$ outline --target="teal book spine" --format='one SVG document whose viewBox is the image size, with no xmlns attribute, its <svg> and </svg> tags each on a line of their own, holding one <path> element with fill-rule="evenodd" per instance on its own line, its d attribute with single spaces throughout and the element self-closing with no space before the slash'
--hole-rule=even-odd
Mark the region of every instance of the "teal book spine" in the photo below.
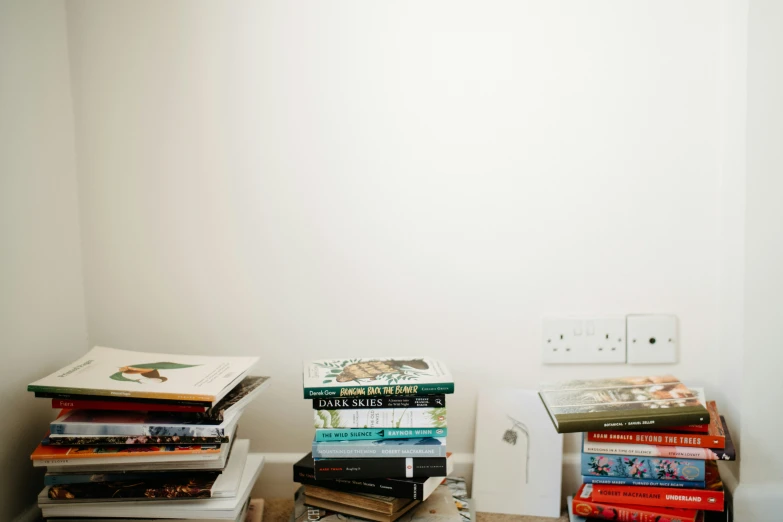
<svg viewBox="0 0 783 522">
<path fill-rule="evenodd" d="M 349 440 L 369 440 L 431 437 L 442 438 L 447 436 L 447 428 L 416 428 L 398 429 L 394 428 L 376 429 L 316 429 L 315 442 Z"/>
</svg>

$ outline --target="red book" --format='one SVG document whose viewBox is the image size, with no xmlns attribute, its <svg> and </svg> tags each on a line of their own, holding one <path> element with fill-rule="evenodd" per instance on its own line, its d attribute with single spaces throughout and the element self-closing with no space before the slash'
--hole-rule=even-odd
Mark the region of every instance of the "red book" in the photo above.
<svg viewBox="0 0 783 522">
<path fill-rule="evenodd" d="M 702 512 L 695 509 L 682 509 L 655 507 L 640 505 L 620 504 L 601 502 L 596 501 L 592 495 L 595 484 L 583 484 L 578 491 L 573 500 L 573 513 L 585 517 L 619 521 L 638 522 L 701 522 Z"/>
<path fill-rule="evenodd" d="M 623 504 L 630 503 L 636 505 L 681 508 L 714 511 L 724 511 L 724 491 L 716 462 L 708 462 L 706 468 L 705 474 L 706 488 L 702 489 L 613 485 L 593 484 L 592 493 L 592 499 L 597 502 L 607 502 L 615 504 Z"/>
<path fill-rule="evenodd" d="M 599 431 L 587 432 L 586 439 L 590 442 L 605 442 L 631 444 L 644 444 L 664 446 L 672 446 L 725 449 L 726 435 L 722 425 L 715 401 L 708 401 L 706 405 L 710 415 L 707 434 L 683 433 L 680 427 L 672 429 L 657 431 Z"/>
<path fill-rule="evenodd" d="M 144 403 L 128 401 L 111 401 L 89 400 L 67 399 L 52 399 L 52 408 L 61 409 L 117 410 L 124 411 L 155 411 L 186 412 L 203 413 L 208 409 L 203 406 L 196 406 L 159 403 Z"/>
</svg>

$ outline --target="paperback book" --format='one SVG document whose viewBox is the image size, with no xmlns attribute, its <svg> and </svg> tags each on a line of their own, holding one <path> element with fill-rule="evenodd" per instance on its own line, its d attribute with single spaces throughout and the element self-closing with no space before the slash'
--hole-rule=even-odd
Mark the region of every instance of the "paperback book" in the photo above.
<svg viewBox="0 0 783 522">
<path fill-rule="evenodd" d="M 199 414 L 177 414 L 169 412 L 119 411 L 93 410 L 67 410 L 59 417 L 50 423 L 50 432 L 54 435 L 102 435 L 125 436 L 157 436 L 222 437 L 231 431 L 240 416 L 234 415 L 225 419 L 219 424 L 214 424 L 214 421 L 190 416 Z"/>
<path fill-rule="evenodd" d="M 293 480 L 298 483 L 317 486 L 342 491 L 374 494 L 419 500 L 427 499 L 443 480 L 445 476 L 451 473 L 453 468 L 453 459 L 448 455 L 446 459 L 447 464 L 446 473 L 440 477 L 387 478 L 342 479 L 326 480 L 316 480 L 312 455 L 308 454 L 295 464 L 293 468 Z"/>
<path fill-rule="evenodd" d="M 313 409 L 319 410 L 376 408 L 445 408 L 445 395 L 441 394 L 434 394 L 432 395 L 407 396 L 350 397 L 342 398 L 317 398 L 313 399 Z"/>
<path fill-rule="evenodd" d="M 366 440 L 396 439 L 405 438 L 446 438 L 449 429 L 445 428 L 414 428 L 398 429 L 394 428 L 376 429 L 366 429 L 362 428 L 350 429 L 316 429 L 315 436 L 315 441 Z"/>
<path fill-rule="evenodd" d="M 664 376 L 615 378 L 591 380 L 575 380 L 542 387 L 539 394 L 558 433 L 632 429 L 648 429 L 654 427 L 676 426 L 709 423 L 709 413 L 696 394 L 671 375 Z"/>
<path fill-rule="evenodd" d="M 390 457 L 392 458 L 350 458 L 314 459 L 314 473 L 317 480 L 327 479 L 350 478 L 360 479 L 365 478 L 399 478 L 430 477 L 434 476 L 443 477 L 447 476 L 447 466 L 446 457 L 428 457 L 406 458 Z"/>
<path fill-rule="evenodd" d="M 703 489 L 706 485 L 706 481 L 679 481 L 651 479 L 638 479 L 630 477 L 622 477 L 596 476 L 582 475 L 582 482 L 586 483 L 612 485 L 640 486 L 653 487 L 663 487 L 684 489 L 688 488 L 695 489 Z"/>
<path fill-rule="evenodd" d="M 311 499 L 321 499 L 339 504 L 350 505 L 369 511 L 390 515 L 398 512 L 404 507 L 419 502 L 410 499 L 362 493 L 346 492 L 311 485 L 307 485 L 303 487 L 305 495 Z"/>
<path fill-rule="evenodd" d="M 716 463 L 712 462 L 706 468 L 706 489 L 686 489 L 663 487 L 647 487 L 599 484 L 593 483 L 592 488 L 592 499 L 596 502 L 601 502 L 617 504 L 629 504 L 659 507 L 666 507 L 716 511 L 724 511 L 724 491 Z"/>
<path fill-rule="evenodd" d="M 583 441 L 583 452 L 591 454 L 605 454 L 635 456 L 660 457 L 672 459 L 726 460 L 736 460 L 736 450 L 727 431 L 725 449 L 713 449 L 701 447 L 684 447 L 665 445 L 658 445 L 631 443 L 595 442 L 588 441 L 586 437 Z"/>
<path fill-rule="evenodd" d="M 30 457 L 35 466 L 62 465 L 90 459 L 94 464 L 103 463 L 117 463 L 127 459 L 132 459 L 138 462 L 153 462 L 157 459 L 178 460 L 205 460 L 213 459 L 221 454 L 221 445 L 189 445 L 185 446 L 169 445 L 121 446 L 74 446 L 70 447 L 60 446 L 46 446 L 39 444 Z"/>
<path fill-rule="evenodd" d="M 317 459 L 351 457 L 357 458 L 366 457 L 446 457 L 446 438 L 415 438 L 413 439 L 390 439 L 320 442 L 314 441 L 312 445 L 312 456 Z"/>
<path fill-rule="evenodd" d="M 51 403 L 53 409 L 77 409 L 100 410 L 139 411 L 159 411 L 185 413 L 203 413 L 209 409 L 206 406 L 177 404 L 168 402 L 147 402 L 119 400 L 91 399 L 72 399 L 52 398 Z"/>
<path fill-rule="evenodd" d="M 144 435 L 134 436 L 97 435 L 93 436 L 61 435 L 55 435 L 49 434 L 42 442 L 43 445 L 68 446 L 105 446 L 128 445 L 149 445 L 174 444 L 178 445 L 199 444 L 220 444 L 229 442 L 229 436 L 209 437 L 171 436 L 163 436 L 159 435 L 153 436 Z"/>
<path fill-rule="evenodd" d="M 44 485 L 49 486 L 78 485 L 94 483 L 109 482 L 154 481 L 166 481 L 177 482 L 186 481 L 193 477 L 201 481 L 215 480 L 221 474 L 222 470 L 204 471 L 181 472 L 177 471 L 163 472 L 154 471 L 144 472 L 87 473 L 46 473 L 44 477 Z"/>
<path fill-rule="evenodd" d="M 393 395 L 414 395 L 445 394 L 454 393 L 454 384 L 452 375 L 441 362 L 427 357 L 405 357 L 385 358 L 332 359 L 305 362 L 303 370 L 304 396 L 309 399 L 314 398 L 373 397 Z"/>
<path fill-rule="evenodd" d="M 313 508 L 317 508 L 342 514 L 341 515 L 379 522 L 393 522 L 418 505 L 418 501 L 404 499 L 404 504 L 396 511 L 390 513 L 380 512 L 357 505 L 357 499 L 350 499 L 347 503 L 339 502 L 333 500 L 307 494 L 306 486 L 303 493 L 305 505 Z M 322 490 L 327 497 L 329 490 Z"/>
<path fill-rule="evenodd" d="M 636 431 L 632 430 L 622 431 L 599 431 L 587 432 L 586 437 L 587 442 L 600 442 L 630 444 L 647 444 L 673 446 L 720 449 L 724 448 L 726 443 L 726 428 L 719 415 L 715 401 L 708 401 L 706 405 L 710 415 L 710 421 L 707 433 L 682 432 L 678 426 L 668 431 Z"/>
<path fill-rule="evenodd" d="M 111 396 L 127 398 L 145 398 L 203 402 L 215 404 L 241 381 L 259 359 L 255 357 L 227 357 L 182 355 L 138 352 L 101 347 L 95 347 L 83 357 L 46 377 L 28 385 L 28 391 L 40 393 L 57 393 L 68 394 L 74 399 L 76 395 Z"/>
<path fill-rule="evenodd" d="M 416 428 L 434 427 L 441 428 L 446 427 L 446 408 L 384 408 L 382 409 L 328 410 L 314 410 L 314 428 L 323 428 Z"/>
<path fill-rule="evenodd" d="M 596 476 L 663 480 L 682 481 L 700 481 L 705 480 L 705 461 L 694 459 L 674 459 L 641 457 L 620 455 L 590 454 L 583 453 L 581 457 L 581 474 L 587 476 Z"/>
<path fill-rule="evenodd" d="M 592 496 L 594 484 L 583 484 L 578 491 L 573 500 L 573 513 L 584 517 L 613 520 L 625 520 L 637 522 L 699 522 L 700 511 L 695 509 L 681 509 L 628 504 L 616 504 L 596 501 Z"/>
</svg>

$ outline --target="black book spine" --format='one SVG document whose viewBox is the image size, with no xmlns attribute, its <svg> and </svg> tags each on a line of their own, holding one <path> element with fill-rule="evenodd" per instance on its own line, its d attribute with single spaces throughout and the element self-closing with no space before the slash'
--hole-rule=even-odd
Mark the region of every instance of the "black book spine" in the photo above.
<svg viewBox="0 0 783 522">
<path fill-rule="evenodd" d="M 421 499 L 424 493 L 423 483 L 383 479 L 374 479 L 352 480 L 348 479 L 330 480 L 316 480 L 313 470 L 295 464 L 293 481 L 298 483 L 346 492 L 362 493 L 389 496 L 400 498 Z"/>
<path fill-rule="evenodd" d="M 336 479 L 351 478 L 355 479 L 374 478 L 405 478 L 447 476 L 447 463 L 445 457 L 425 457 L 421 458 L 358 458 L 324 459 L 314 460 L 314 474 L 316 479 Z"/>
<path fill-rule="evenodd" d="M 208 408 L 213 406 L 212 402 L 204 401 L 194 401 L 144 398 L 136 398 L 113 396 L 83 395 L 51 392 L 34 392 L 36 398 L 64 399 L 77 400 L 111 401 L 130 402 L 156 404 L 165 404 L 189 406 L 202 406 Z"/>
<path fill-rule="evenodd" d="M 382 396 L 371 398 L 361 398 L 357 397 L 349 398 L 313 398 L 313 409 L 319 410 L 348 409 L 391 408 L 424 408 L 445 407 L 445 395 L 440 394 L 436 395 L 408 396 Z"/>
</svg>

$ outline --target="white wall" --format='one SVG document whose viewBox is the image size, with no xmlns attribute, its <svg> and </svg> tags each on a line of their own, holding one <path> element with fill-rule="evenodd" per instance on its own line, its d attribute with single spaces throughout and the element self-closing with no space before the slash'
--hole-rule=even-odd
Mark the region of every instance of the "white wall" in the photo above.
<svg viewBox="0 0 783 522">
<path fill-rule="evenodd" d="M 64 3 L 60 1 L 3 0 L 0 4 L 0 246 L 0 355 L 0 410 L 3 416 L 3 434 L 0 454 L 3 476 L 0 492 L 0 520 L 10 521 L 33 503 L 42 486 L 42 473 L 34 472 L 28 456 L 46 432 L 46 423 L 53 417 L 50 405 L 26 392 L 26 385 L 84 353 L 87 343 L 78 215 L 75 149 Z"/>
<path fill-rule="evenodd" d="M 670 371 L 725 398 L 718 385 L 725 367 L 722 328 L 741 333 L 741 322 L 723 302 L 737 291 L 720 286 L 724 272 L 742 270 L 728 260 L 721 212 L 736 202 L 723 181 L 721 144 L 725 141 L 721 3 L 641 1 L 341 2 L 96 2 L 75 0 L 67 4 L 76 117 L 87 304 L 91 342 L 132 349 L 260 354 L 275 381 L 266 401 L 254 405 L 242 427 L 256 450 L 305 453 L 311 438 L 309 405 L 301 398 L 300 360 L 349 354 L 427 353 L 446 360 L 457 377 L 457 392 L 450 402 L 450 443 L 456 452 L 472 452 L 475 390 L 495 383 L 534 388 L 541 379 Z M 541 368 L 538 341 L 542 315 L 589 312 L 672 312 L 681 318 L 682 361 L 675 367 Z"/>
<path fill-rule="evenodd" d="M 783 238 L 779 230 L 783 220 L 783 206 L 779 203 L 783 190 L 783 150 L 781 146 L 783 139 L 783 37 L 780 29 L 783 24 L 783 4 L 775 1 L 751 0 L 748 19 L 747 130 L 747 204 L 745 243 L 746 266 L 745 289 L 745 346 L 744 355 L 741 475 L 741 486 L 736 492 L 737 520 L 772 520 L 780 518 L 779 507 L 783 485 L 783 461 L 777 436 L 783 429 L 783 420 L 779 414 L 783 396 L 780 374 L 783 358 L 778 330 L 783 321 L 783 306 L 779 300 L 783 290 Z"/>
</svg>

